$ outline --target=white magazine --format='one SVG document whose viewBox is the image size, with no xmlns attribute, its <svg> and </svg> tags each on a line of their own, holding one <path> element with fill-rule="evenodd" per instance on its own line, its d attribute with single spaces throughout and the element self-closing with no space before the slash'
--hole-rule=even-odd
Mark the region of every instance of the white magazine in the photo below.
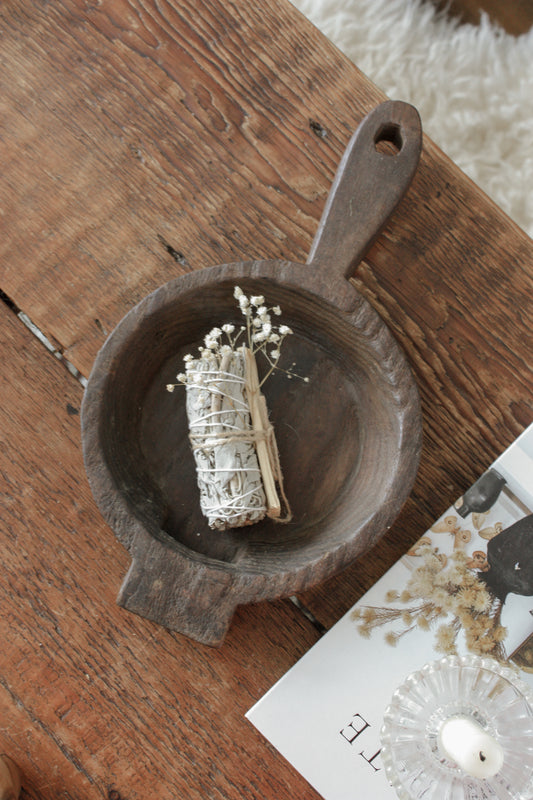
<svg viewBox="0 0 533 800">
<path fill-rule="evenodd" d="M 384 712 L 395 690 L 409 673 L 445 655 L 439 648 L 453 639 L 452 614 L 442 615 L 427 627 L 435 608 L 432 596 L 410 592 L 412 599 L 404 597 L 408 587 L 426 585 L 425 564 L 441 558 L 443 570 L 454 568 L 461 558 L 460 569 L 468 571 L 468 582 L 473 574 L 485 589 L 488 573 L 493 580 L 488 593 L 505 593 L 512 584 L 502 587 L 499 571 L 500 556 L 487 565 L 487 553 L 497 546 L 488 542 L 505 533 L 498 546 L 514 538 L 505 532 L 520 519 L 522 528 L 527 525 L 529 561 L 533 561 L 533 516 L 526 520 L 533 511 L 533 423 L 495 462 L 483 477 L 486 482 L 496 477 L 499 494 L 488 510 L 460 515 L 461 499 L 444 513 L 418 543 L 387 572 L 330 631 L 321 638 L 246 714 L 249 720 L 309 782 L 325 800 L 349 800 L 355 798 L 392 800 L 397 796 L 386 780 L 380 757 L 380 731 Z M 487 646 L 505 647 L 504 656 L 519 666 L 521 678 L 533 688 L 533 586 L 528 594 L 507 593 L 495 626 L 486 634 Z M 530 571 L 522 549 L 520 557 L 511 556 L 511 578 Z M 469 652 L 465 631 L 461 628 L 454 642 L 459 655 Z M 473 614 L 472 625 L 489 624 Z M 368 615 L 366 619 L 354 620 L 354 611 Z M 465 555 L 454 555 L 458 549 Z M 360 634 L 360 625 L 367 635 Z M 384 637 L 396 643 L 392 646 Z"/>
</svg>

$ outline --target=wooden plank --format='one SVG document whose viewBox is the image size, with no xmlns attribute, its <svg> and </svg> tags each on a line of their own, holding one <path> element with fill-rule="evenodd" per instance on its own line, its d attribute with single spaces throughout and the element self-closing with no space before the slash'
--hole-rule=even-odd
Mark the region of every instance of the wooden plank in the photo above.
<svg viewBox="0 0 533 800">
<path fill-rule="evenodd" d="M 2 8 L 0 100 L 4 129 L 0 150 L 4 166 L 4 223 L 11 234 L 0 243 L 3 268 L 1 287 L 86 375 L 98 348 L 125 312 L 151 290 L 189 269 L 253 257 L 291 257 L 304 262 L 343 142 L 367 110 L 384 96 L 368 82 L 346 81 L 346 62 L 290 4 L 277 0 L 263 7 L 242 0 L 226 3 L 186 0 L 176 5 L 145 0 L 135 5 L 119 0 L 102 4 L 68 0 L 51 7 L 27 0 Z M 314 131 L 328 128 L 325 140 Z"/>
<path fill-rule="evenodd" d="M 2 564 L 0 634 L 0 751 L 10 754 L 23 771 L 23 799 L 68 800 L 79 797 L 137 800 L 148 798 L 247 798 L 298 796 L 312 800 L 319 796 L 275 754 L 243 717 L 244 713 L 318 638 L 315 630 L 289 601 L 257 605 L 238 611 L 223 649 L 206 648 L 116 607 L 115 598 L 129 559 L 101 518 L 91 499 L 82 464 L 79 441 L 80 384 L 39 343 L 4 304 L 0 303 L 0 340 L 2 344 L 0 434 L 1 514 L 0 558 Z"/>
</svg>

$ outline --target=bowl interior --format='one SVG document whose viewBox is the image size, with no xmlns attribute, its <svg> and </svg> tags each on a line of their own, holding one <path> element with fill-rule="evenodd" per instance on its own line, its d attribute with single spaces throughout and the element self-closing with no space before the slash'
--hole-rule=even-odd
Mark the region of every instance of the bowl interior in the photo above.
<svg viewBox="0 0 533 800">
<path fill-rule="evenodd" d="M 206 558 L 254 572 L 268 574 L 309 565 L 327 554 L 348 546 L 354 556 L 368 548 L 397 513 L 406 487 L 398 489 L 398 473 L 403 469 L 414 478 L 413 453 L 405 453 L 405 415 L 417 414 L 417 402 L 411 379 L 405 381 L 405 364 L 394 342 L 373 312 L 359 324 L 318 295 L 265 278 L 241 278 L 237 281 L 246 294 L 264 294 L 269 306 L 280 304 L 284 314 L 275 320 L 289 325 L 295 333 L 284 341 L 280 364 L 310 379 L 308 383 L 276 371 L 263 386 L 277 441 L 286 492 L 294 518 L 289 524 L 280 524 L 268 519 L 249 527 L 224 531 L 211 530 L 200 510 L 194 461 L 188 438 L 184 386 L 170 393 L 165 389 L 183 369 L 183 355 L 196 352 L 209 329 L 230 322 L 240 326 L 243 321 L 233 296 L 234 280 L 219 280 L 205 287 L 163 293 L 134 318 L 119 346 L 109 343 L 112 355 L 97 410 L 103 456 L 115 491 L 121 493 L 132 515 L 171 546 L 183 547 L 193 557 Z"/>
</svg>

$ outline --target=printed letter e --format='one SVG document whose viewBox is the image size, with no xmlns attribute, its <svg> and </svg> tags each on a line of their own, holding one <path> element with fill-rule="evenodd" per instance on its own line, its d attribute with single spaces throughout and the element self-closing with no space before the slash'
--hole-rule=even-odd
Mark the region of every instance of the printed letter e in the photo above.
<svg viewBox="0 0 533 800">
<path fill-rule="evenodd" d="M 352 745 L 357 737 L 367 729 L 371 725 L 358 713 L 354 715 L 354 716 L 350 724 L 340 731 L 340 734 Z"/>
</svg>

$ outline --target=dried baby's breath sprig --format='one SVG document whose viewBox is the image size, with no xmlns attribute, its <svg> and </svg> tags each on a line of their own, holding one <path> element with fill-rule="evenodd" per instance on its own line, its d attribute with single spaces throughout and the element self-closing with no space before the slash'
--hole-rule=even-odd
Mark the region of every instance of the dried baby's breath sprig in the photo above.
<svg viewBox="0 0 533 800">
<path fill-rule="evenodd" d="M 288 378 L 297 377 L 308 383 L 309 378 L 299 376 L 291 369 L 280 367 L 281 349 L 285 339 L 294 332 L 287 324 L 275 324 L 274 318 L 282 315 L 280 306 L 268 307 L 262 295 L 247 296 L 238 285 L 233 293 L 246 324 L 239 326 L 229 322 L 213 328 L 205 336 L 196 358 L 190 353 L 184 357 L 185 371 L 177 375 L 175 384 L 168 384 L 166 388 L 171 392 L 180 384 L 186 387 L 190 436 L 196 463 L 202 508 L 212 528 L 237 527 L 259 521 L 265 514 L 280 521 L 288 521 L 291 512 L 285 496 L 277 448 L 265 401 L 259 389 L 274 371 L 284 372 Z M 264 377 L 259 381 L 255 358 L 260 353 L 267 363 Z M 285 519 L 281 520 L 281 504 L 278 489 L 287 512 Z"/>
<path fill-rule="evenodd" d="M 261 387 L 274 370 L 279 370 L 291 377 L 301 377 L 289 369 L 280 368 L 279 361 L 284 340 L 294 332 L 287 324 L 273 325 L 272 315 L 279 317 L 282 313 L 280 306 L 266 307 L 264 296 L 260 295 L 247 297 L 239 286 L 235 286 L 234 295 L 245 318 L 246 326 L 242 326 L 234 337 L 230 337 L 229 344 L 234 348 L 238 345 L 241 334 L 245 333 L 248 347 L 255 356 L 260 353 L 266 360 L 269 368 L 260 383 Z M 309 377 L 302 377 L 305 382 L 309 381 Z M 224 330 L 234 326 L 222 326 Z"/>
<path fill-rule="evenodd" d="M 237 328 L 234 324 L 228 323 L 213 328 L 204 338 L 204 345 L 199 348 L 199 353 L 202 358 L 209 358 L 211 353 L 218 361 L 224 354 L 242 347 L 243 339 L 254 356 L 261 354 L 267 363 L 267 371 L 260 381 L 260 388 L 274 371 L 284 372 L 289 378 L 298 378 L 308 383 L 310 378 L 298 375 L 292 368 L 294 364 L 288 369 L 280 366 L 281 349 L 286 338 L 294 333 L 287 324 L 273 324 L 273 316 L 279 317 L 283 314 L 280 306 L 267 307 L 264 296 L 260 295 L 247 297 L 239 286 L 235 286 L 233 294 L 244 317 L 246 324 Z M 181 373 L 176 378 L 178 384 L 189 384 L 195 380 L 197 376 Z M 184 361 L 190 364 L 194 357 L 190 353 L 184 357 Z M 177 384 L 167 384 L 167 390 L 172 392 Z"/>
</svg>

